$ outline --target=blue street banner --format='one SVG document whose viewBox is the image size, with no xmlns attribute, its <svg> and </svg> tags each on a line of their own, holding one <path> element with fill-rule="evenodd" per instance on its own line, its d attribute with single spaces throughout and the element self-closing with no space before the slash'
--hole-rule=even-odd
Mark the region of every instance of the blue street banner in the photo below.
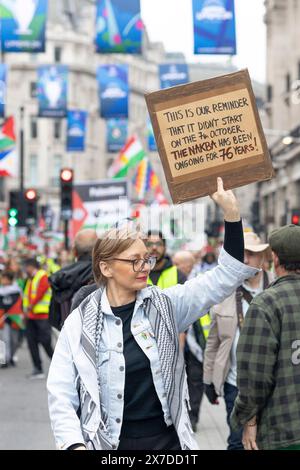
<svg viewBox="0 0 300 470">
<path fill-rule="evenodd" d="M 157 147 L 154 135 L 152 124 L 149 115 L 147 119 L 147 124 L 148 150 L 151 151 L 157 151 Z"/>
<path fill-rule="evenodd" d="M 143 25 L 140 12 L 140 0 L 97 0 L 97 7 L 96 32 L 96 51 L 102 53 L 126 53 L 137 54 L 141 53 L 141 49 Z"/>
<path fill-rule="evenodd" d="M 124 147 L 127 140 L 128 132 L 128 119 L 110 119 L 106 121 L 107 125 L 107 137 L 106 142 L 107 148 L 107 152 L 112 152 L 110 153 L 118 152 Z"/>
<path fill-rule="evenodd" d="M 128 94 L 129 90 L 128 83 L 128 65 L 105 65 L 98 67 L 97 76 L 99 88 L 100 104 L 100 116 L 105 119 L 116 118 L 128 118 Z"/>
<path fill-rule="evenodd" d="M 87 123 L 87 112 L 79 110 L 68 110 L 67 117 L 67 151 L 77 152 L 81 152 L 85 151 L 86 121 Z"/>
<path fill-rule="evenodd" d="M 6 100 L 7 80 L 7 65 L 5 64 L 0 64 L 0 116 L 1 118 L 5 117 L 5 107 Z"/>
<path fill-rule="evenodd" d="M 236 49 L 235 13 L 234 0 L 193 0 L 194 35 L 194 54 L 217 54 L 236 55 Z"/>
<path fill-rule="evenodd" d="M 183 64 L 163 64 L 159 65 L 159 69 L 160 85 L 161 89 L 167 88 L 178 85 L 181 85 L 189 82 L 189 77 L 188 68 L 187 64 L 181 63 Z"/>
<path fill-rule="evenodd" d="M 1 35 L 1 46 L 2 52 L 45 52 L 45 34 L 48 6 L 48 0 L 0 0 Z"/>
<path fill-rule="evenodd" d="M 39 117 L 62 118 L 67 116 L 67 98 L 68 76 L 68 67 L 63 65 L 59 65 L 57 66 L 42 66 L 38 67 L 38 81 L 37 92 L 39 104 Z"/>
</svg>

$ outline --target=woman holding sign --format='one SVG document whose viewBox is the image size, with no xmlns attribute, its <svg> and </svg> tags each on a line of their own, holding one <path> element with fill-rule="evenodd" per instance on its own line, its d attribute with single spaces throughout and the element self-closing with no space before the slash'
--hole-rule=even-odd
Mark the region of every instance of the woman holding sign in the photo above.
<svg viewBox="0 0 300 470">
<path fill-rule="evenodd" d="M 162 290 L 155 286 L 147 287 L 147 279 L 157 260 L 149 256 L 142 233 L 127 227 L 108 231 L 96 243 L 93 254 L 93 265 L 94 275 L 99 288 L 85 298 L 67 319 L 58 341 L 49 372 L 48 383 L 50 417 L 57 445 L 61 449 L 175 450 L 186 449 L 197 449 L 188 414 L 189 402 L 183 355 L 179 348 L 178 335 L 197 319 L 199 312 L 204 312 L 227 297 L 246 279 L 256 274 L 257 270 L 243 265 L 243 232 L 237 202 L 232 192 L 224 190 L 222 179 L 218 178 L 218 191 L 211 197 L 223 209 L 225 221 L 225 242 L 216 268 L 181 285 Z"/>
</svg>

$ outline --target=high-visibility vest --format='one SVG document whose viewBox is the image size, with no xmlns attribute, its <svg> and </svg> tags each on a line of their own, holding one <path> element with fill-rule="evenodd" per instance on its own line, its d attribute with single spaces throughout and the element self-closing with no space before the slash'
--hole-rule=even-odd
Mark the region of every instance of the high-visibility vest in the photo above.
<svg viewBox="0 0 300 470">
<path fill-rule="evenodd" d="M 209 334 L 209 332 L 211 321 L 210 315 L 208 312 L 207 314 L 199 318 L 199 320 L 205 339 L 206 341 Z"/>
<path fill-rule="evenodd" d="M 159 288 L 163 289 L 174 286 L 178 283 L 178 271 L 176 266 L 172 266 L 168 268 L 164 270 L 163 270 L 158 280 L 157 285 Z M 153 285 L 153 283 L 149 276 L 147 282 L 149 285 Z"/>
<path fill-rule="evenodd" d="M 61 268 L 55 261 L 50 258 L 47 258 L 46 264 L 45 268 L 47 269 L 47 273 L 49 276 L 60 270 Z"/>
<path fill-rule="evenodd" d="M 192 327 L 197 344 L 201 347 L 202 350 L 204 350 L 206 346 L 206 343 L 209 332 L 211 320 L 209 313 L 208 313 L 198 319 L 197 321 L 193 323 Z"/>
<path fill-rule="evenodd" d="M 43 276 L 47 275 L 46 271 L 40 269 L 35 275 L 32 280 L 28 280 L 25 287 L 23 300 L 23 304 L 24 308 L 28 308 L 30 304 L 29 300 L 29 296 L 30 286 L 31 284 L 31 301 L 35 299 L 37 295 L 38 286 L 40 281 Z M 51 298 L 51 288 L 48 289 L 42 298 L 32 309 L 32 313 L 37 314 L 45 314 L 49 313 L 49 309 Z"/>
</svg>

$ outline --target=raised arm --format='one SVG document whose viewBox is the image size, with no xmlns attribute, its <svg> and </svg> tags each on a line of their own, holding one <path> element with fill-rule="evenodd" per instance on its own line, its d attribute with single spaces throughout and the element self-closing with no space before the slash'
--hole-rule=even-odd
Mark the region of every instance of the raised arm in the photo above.
<svg viewBox="0 0 300 470">
<path fill-rule="evenodd" d="M 212 195 L 212 199 L 220 206 L 224 213 L 225 227 L 225 245 L 221 252 L 218 262 L 218 266 L 210 271 L 200 275 L 182 285 L 178 285 L 164 290 L 164 293 L 170 297 L 174 306 L 174 312 L 180 332 L 184 330 L 199 317 L 199 312 L 206 312 L 212 306 L 221 302 L 234 292 L 239 285 L 246 279 L 255 275 L 259 270 L 247 266 L 242 263 L 244 247 L 243 234 L 238 203 L 232 191 L 225 191 L 223 185 L 222 179 L 218 178 L 218 191 Z"/>
</svg>

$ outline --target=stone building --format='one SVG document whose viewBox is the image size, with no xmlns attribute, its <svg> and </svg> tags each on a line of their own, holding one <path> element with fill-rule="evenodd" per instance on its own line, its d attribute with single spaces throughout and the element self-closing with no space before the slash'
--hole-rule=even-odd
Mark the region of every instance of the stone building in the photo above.
<svg viewBox="0 0 300 470">
<path fill-rule="evenodd" d="M 259 184 L 260 218 L 261 229 L 266 234 L 274 228 L 286 223 L 291 223 L 292 210 L 300 208 L 300 92 L 300 49 L 299 36 L 300 4 L 299 0 L 266 0 L 266 14 L 265 19 L 267 27 L 267 102 L 265 106 L 266 118 L 266 128 L 269 129 L 268 134 L 269 145 L 276 174 L 275 178 L 271 182 L 267 182 Z M 284 139 L 284 144 L 282 139 L 289 135 L 290 139 Z"/>
<path fill-rule="evenodd" d="M 32 187 L 38 191 L 40 198 L 39 205 L 51 205 L 55 212 L 59 213 L 59 175 L 61 167 L 70 167 L 74 168 L 75 182 L 99 180 L 106 177 L 107 168 L 115 154 L 108 154 L 106 150 L 106 123 L 99 115 L 98 85 L 96 78 L 96 70 L 99 65 L 109 63 L 127 63 L 129 67 L 129 135 L 136 132 L 145 146 L 146 134 L 147 110 L 144 98 L 144 93 L 158 89 L 159 83 L 157 72 L 157 64 L 162 62 L 165 53 L 162 44 L 158 43 L 151 44 L 145 31 L 144 38 L 143 51 L 142 55 L 96 54 L 94 46 L 96 10 L 95 3 L 88 0 L 50 0 L 46 37 L 46 52 L 37 54 L 21 53 L 2 54 L 2 62 L 9 64 L 8 76 L 6 116 L 15 116 L 17 137 L 20 133 L 21 121 L 21 108 L 24 108 L 24 164 L 25 188 Z M 82 109 L 88 112 L 86 151 L 82 153 L 66 152 L 66 119 L 37 118 L 38 106 L 36 95 L 37 73 L 38 65 L 63 64 L 69 66 L 68 95 L 68 109 Z M 2 212 L 6 205 L 8 190 L 20 187 L 18 179 L 0 178 L 2 206 Z"/>
</svg>

